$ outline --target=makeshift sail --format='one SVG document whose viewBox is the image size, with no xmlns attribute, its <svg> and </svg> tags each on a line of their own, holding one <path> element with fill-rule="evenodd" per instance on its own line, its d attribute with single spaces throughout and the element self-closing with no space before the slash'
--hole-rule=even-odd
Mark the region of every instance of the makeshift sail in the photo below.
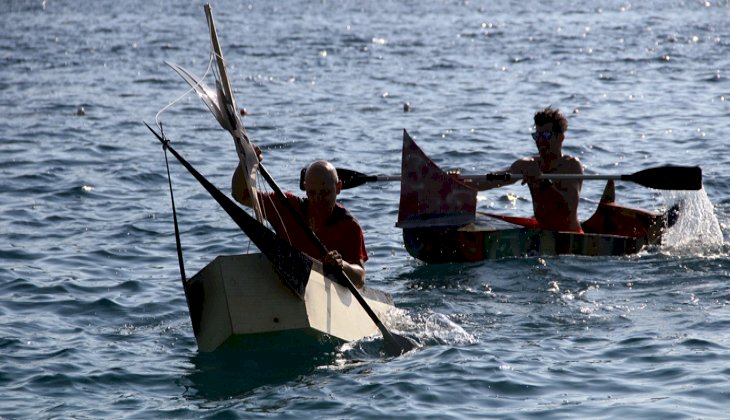
<svg viewBox="0 0 730 420">
<path fill-rule="evenodd" d="M 245 186 L 251 198 L 251 205 L 258 221 L 262 223 L 264 219 L 258 199 L 256 188 L 256 176 L 259 164 L 258 158 L 253 146 L 248 137 L 244 127 L 240 120 L 236 104 L 218 37 L 210 5 L 204 6 L 210 32 L 213 53 L 216 61 L 216 87 L 214 91 L 184 68 L 172 63 L 166 63 L 171 67 L 192 87 L 214 116 L 221 126 L 232 135 L 242 169 Z"/>
<path fill-rule="evenodd" d="M 440 169 L 418 146 L 404 129 L 403 136 L 401 181 L 401 191 L 397 226 L 402 228 L 438 226 L 448 226 L 463 225 L 474 222 L 475 218 L 477 190 L 468 186 Z"/>
</svg>

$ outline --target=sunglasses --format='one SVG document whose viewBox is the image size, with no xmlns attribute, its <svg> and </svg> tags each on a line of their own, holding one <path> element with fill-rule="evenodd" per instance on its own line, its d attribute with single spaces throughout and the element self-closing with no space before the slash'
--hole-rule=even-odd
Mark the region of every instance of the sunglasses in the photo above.
<svg viewBox="0 0 730 420">
<path fill-rule="evenodd" d="M 542 131 L 540 132 L 534 132 L 533 131 L 532 136 L 535 141 L 541 140 L 545 141 L 549 140 L 552 136 L 553 135 L 552 131 Z"/>
</svg>

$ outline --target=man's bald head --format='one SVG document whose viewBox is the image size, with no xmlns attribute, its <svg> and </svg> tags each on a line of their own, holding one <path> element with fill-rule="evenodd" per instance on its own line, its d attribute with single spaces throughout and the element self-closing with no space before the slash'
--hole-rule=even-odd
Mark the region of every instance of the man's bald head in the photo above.
<svg viewBox="0 0 730 420">
<path fill-rule="evenodd" d="M 337 184 L 339 180 L 337 175 L 336 168 L 329 162 L 325 160 L 318 160 L 311 163 L 307 168 L 305 175 L 305 185 L 314 180 Z"/>
<path fill-rule="evenodd" d="M 317 212 L 329 215 L 334 207 L 336 202 L 336 197 L 341 188 L 341 183 L 338 178 L 336 169 L 330 162 L 323 160 L 319 160 L 310 164 L 306 171 L 304 185 L 307 196 L 312 206 Z"/>
</svg>

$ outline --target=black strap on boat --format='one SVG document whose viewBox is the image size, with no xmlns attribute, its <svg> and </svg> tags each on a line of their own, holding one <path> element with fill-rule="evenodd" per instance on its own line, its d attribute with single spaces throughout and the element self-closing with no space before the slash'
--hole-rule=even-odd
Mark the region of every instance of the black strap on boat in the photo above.
<svg viewBox="0 0 730 420">
<path fill-rule="evenodd" d="M 182 249 L 179 228 L 177 218 L 172 185 L 167 150 L 168 152 L 169 139 L 166 138 L 161 123 L 160 124 L 160 134 L 162 138 L 162 147 L 164 151 L 170 194 L 173 218 L 175 235 L 177 253 L 182 283 L 185 285 L 186 279 Z"/>
</svg>

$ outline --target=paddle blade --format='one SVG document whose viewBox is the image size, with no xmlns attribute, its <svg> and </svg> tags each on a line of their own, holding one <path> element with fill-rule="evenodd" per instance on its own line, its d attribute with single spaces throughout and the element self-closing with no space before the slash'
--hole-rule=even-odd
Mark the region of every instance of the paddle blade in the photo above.
<svg viewBox="0 0 730 420">
<path fill-rule="evenodd" d="M 357 187 L 366 183 L 377 180 L 377 176 L 369 176 L 356 171 L 342 168 L 337 168 L 338 177 L 342 182 L 342 189 L 347 189 Z"/>
<path fill-rule="evenodd" d="M 413 340 L 404 336 L 399 335 L 391 333 L 390 339 L 384 339 L 384 349 L 387 355 L 392 357 L 399 356 L 412 350 L 418 347 L 418 344 Z"/>
<path fill-rule="evenodd" d="M 670 166 L 664 166 L 643 170 L 630 175 L 621 176 L 622 180 L 631 181 L 646 187 L 663 190 L 698 190 L 702 188 L 702 172 L 700 167 Z"/>
<path fill-rule="evenodd" d="M 374 182 L 378 180 L 378 176 L 370 176 L 353 170 L 342 168 L 336 168 L 337 174 L 340 181 L 342 181 L 342 189 L 347 189 L 354 188 L 369 182 Z M 301 190 L 305 190 L 305 183 L 306 167 L 301 169 L 300 175 L 299 186 Z"/>
</svg>

